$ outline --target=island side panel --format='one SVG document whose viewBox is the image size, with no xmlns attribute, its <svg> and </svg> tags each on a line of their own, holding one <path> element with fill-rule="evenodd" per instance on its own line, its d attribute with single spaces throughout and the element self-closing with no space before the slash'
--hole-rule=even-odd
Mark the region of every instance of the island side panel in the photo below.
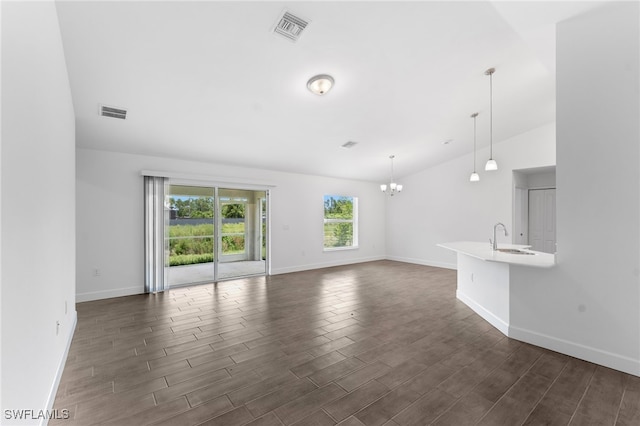
<svg viewBox="0 0 640 426">
<path fill-rule="evenodd" d="M 458 252 L 457 257 L 458 264 L 457 273 L 457 288 L 456 297 L 504 334 L 508 336 L 510 307 L 509 290 L 509 265 L 505 263 L 489 262 Z"/>
</svg>

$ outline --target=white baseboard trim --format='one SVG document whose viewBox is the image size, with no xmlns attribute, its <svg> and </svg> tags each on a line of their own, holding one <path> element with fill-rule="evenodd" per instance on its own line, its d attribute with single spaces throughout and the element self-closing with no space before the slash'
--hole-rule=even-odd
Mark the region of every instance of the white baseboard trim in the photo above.
<svg viewBox="0 0 640 426">
<path fill-rule="evenodd" d="M 456 270 L 458 266 L 454 263 L 450 263 L 435 261 L 431 261 L 422 259 L 401 257 L 397 256 L 387 256 L 387 259 L 390 260 L 402 262 L 422 265 L 449 269 Z"/>
<path fill-rule="evenodd" d="M 67 340 L 65 344 L 65 349 L 63 354 L 59 361 L 59 362 L 55 377 L 50 390 L 46 407 L 47 412 L 52 412 L 55 400 L 55 399 L 59 386 L 66 362 L 74 334 L 77 324 L 77 313 L 74 308 L 72 315 L 72 323 L 67 335 Z M 40 424 L 42 426 L 46 426 L 48 423 L 48 419 L 41 419 Z"/>
<path fill-rule="evenodd" d="M 505 335 L 510 337 L 508 333 L 509 333 L 509 324 L 504 321 L 463 293 L 458 290 L 456 292 L 456 297 L 468 306 L 479 315 Z"/>
<path fill-rule="evenodd" d="M 458 290 L 456 293 L 456 297 L 468 306 L 484 319 L 505 335 L 511 338 L 527 343 L 554 351 L 630 374 L 640 377 L 640 360 L 624 356 L 555 337 L 510 325 L 496 316 L 463 293 Z"/>
<path fill-rule="evenodd" d="M 510 326 L 508 336 L 515 339 L 538 346 L 601 365 L 633 375 L 640 376 L 640 359 L 635 359 L 584 345 L 533 331 L 513 326 Z"/>
<path fill-rule="evenodd" d="M 110 290 L 94 291 L 96 292 L 76 293 L 76 302 L 83 302 L 96 300 L 140 294 L 144 293 L 144 288 L 140 287 L 130 287 L 126 288 L 122 288 Z"/>
<path fill-rule="evenodd" d="M 272 268 L 271 275 L 276 275 L 294 272 L 299 272 L 309 270 L 319 269 L 323 268 L 339 266 L 362 263 L 374 261 L 384 260 L 387 258 L 384 256 L 371 256 L 373 257 L 351 259 L 326 262 L 288 267 L 278 268 Z"/>
</svg>

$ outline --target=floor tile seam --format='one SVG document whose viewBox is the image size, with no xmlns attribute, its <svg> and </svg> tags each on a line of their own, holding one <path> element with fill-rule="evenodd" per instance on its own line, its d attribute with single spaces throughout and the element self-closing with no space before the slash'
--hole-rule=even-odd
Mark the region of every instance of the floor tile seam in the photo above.
<svg viewBox="0 0 640 426">
<path fill-rule="evenodd" d="M 520 426 L 524 425 L 527 420 L 539 405 L 540 403 L 546 396 L 551 390 L 562 374 L 569 366 L 569 362 L 567 361 L 561 370 L 552 381 L 543 394 L 532 408 L 524 419 Z M 540 377 L 544 377 L 535 373 L 531 373 Z"/>
<path fill-rule="evenodd" d="M 333 421 L 337 424 L 341 422 L 334 417 L 328 412 L 326 411 L 324 406 L 318 411 L 321 411 L 326 415 Z M 350 414 L 350 416 L 352 415 L 354 414 Z"/>
<path fill-rule="evenodd" d="M 589 379 L 589 381 L 583 392 L 579 401 L 578 401 L 569 421 L 568 424 L 571 424 L 577 413 L 586 395 L 591 387 L 591 384 L 595 375 L 597 368 L 594 368 Z"/>
<path fill-rule="evenodd" d="M 445 410 L 430 422 L 429 425 L 436 424 L 439 419 L 449 412 L 450 412 L 451 408 L 456 405 L 459 401 L 461 401 L 463 397 L 456 397 L 453 395 L 449 394 L 455 398 L 456 398 L 453 402 L 453 403 L 448 406 L 446 410 Z M 448 393 L 445 390 L 444 392 L 448 394 Z"/>
<path fill-rule="evenodd" d="M 536 402 L 527 415 L 522 421 L 521 426 L 525 424 L 531 415 L 535 410 L 544 398 L 551 390 L 553 386 L 558 380 L 563 371 L 564 371 L 570 363 L 567 362 L 562 369 L 551 382 L 551 383 L 544 392 L 540 398 Z M 535 373 L 531 373 L 539 377 L 544 377 Z"/>
<path fill-rule="evenodd" d="M 450 396 L 455 400 L 448 405 L 444 411 L 436 418 L 438 418 L 448 411 L 456 402 L 460 399 L 441 389 L 433 388 L 432 390 L 424 394 L 420 394 L 419 398 L 409 404 L 409 405 L 399 412 L 392 416 L 390 420 L 392 420 L 406 411 L 416 404 L 422 399 L 428 395 L 436 391 L 437 390 Z M 437 419 L 433 419 L 429 424 L 432 424 Z"/>
<path fill-rule="evenodd" d="M 372 405 L 384 398 L 388 395 L 392 393 L 398 387 L 392 388 L 390 388 L 380 382 L 376 382 L 387 389 L 387 392 L 386 392 L 371 402 L 354 413 L 353 413 L 349 416 L 356 416 L 356 414 L 361 412 Z M 375 378 L 371 380 L 366 383 L 370 383 L 372 381 L 377 381 Z M 352 391 L 352 392 L 364 386 L 364 384 L 357 388 Z M 349 394 L 350 392 L 346 393 Z"/>
<path fill-rule="evenodd" d="M 114 389 L 115 389 L 113 381 L 111 381 L 110 384 L 111 388 L 111 392 L 107 392 L 103 394 L 100 394 L 94 395 L 86 399 L 82 399 L 82 398 L 74 400 L 71 397 L 75 394 L 61 396 L 61 398 L 71 398 L 72 404 L 77 406 L 78 404 L 91 402 L 99 398 L 102 398 L 106 396 L 104 395 L 110 395 L 115 394 Z"/>
<path fill-rule="evenodd" d="M 613 424 L 615 425 L 618 424 L 618 420 L 621 412 L 625 396 L 627 391 L 627 387 L 625 386 L 622 393 L 616 414 L 614 420 Z"/>
<path fill-rule="evenodd" d="M 476 423 L 476 424 L 481 422 L 495 407 L 503 399 L 504 399 L 507 394 L 516 384 L 520 382 L 525 375 L 530 371 L 538 360 L 542 357 L 543 353 L 541 352 L 533 361 L 527 370 L 520 375 L 516 381 L 507 389 L 505 391 L 495 402 L 487 411 Z M 479 386 L 479 383 L 471 389 L 470 393 Z M 512 357 L 516 353 L 514 353 L 505 360 L 505 361 Z M 490 374 L 499 368 L 497 367 L 488 374 Z M 542 397 L 540 397 L 535 405 L 538 404 Z"/>
</svg>

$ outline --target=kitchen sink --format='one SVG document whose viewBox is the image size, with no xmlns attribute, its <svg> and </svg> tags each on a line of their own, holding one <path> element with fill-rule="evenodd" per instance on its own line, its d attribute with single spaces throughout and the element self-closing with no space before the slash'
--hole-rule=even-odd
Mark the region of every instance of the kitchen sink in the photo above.
<svg viewBox="0 0 640 426">
<path fill-rule="evenodd" d="M 509 248 L 499 248 L 496 250 L 503 253 L 512 254 L 531 255 L 535 255 L 535 253 L 528 252 L 517 249 Z"/>
</svg>

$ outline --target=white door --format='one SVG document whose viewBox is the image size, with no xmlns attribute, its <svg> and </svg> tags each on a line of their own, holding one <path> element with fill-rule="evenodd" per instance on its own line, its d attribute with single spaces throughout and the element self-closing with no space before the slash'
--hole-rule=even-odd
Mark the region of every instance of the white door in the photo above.
<svg viewBox="0 0 640 426">
<path fill-rule="evenodd" d="M 515 201 L 514 224 L 513 243 L 516 244 L 527 245 L 528 243 L 528 189 L 517 187 L 515 189 Z"/>
<path fill-rule="evenodd" d="M 540 190 L 529 190 L 529 239 L 528 243 L 533 250 L 550 253 L 555 253 L 556 249 L 556 189 L 542 189 Z"/>
</svg>

